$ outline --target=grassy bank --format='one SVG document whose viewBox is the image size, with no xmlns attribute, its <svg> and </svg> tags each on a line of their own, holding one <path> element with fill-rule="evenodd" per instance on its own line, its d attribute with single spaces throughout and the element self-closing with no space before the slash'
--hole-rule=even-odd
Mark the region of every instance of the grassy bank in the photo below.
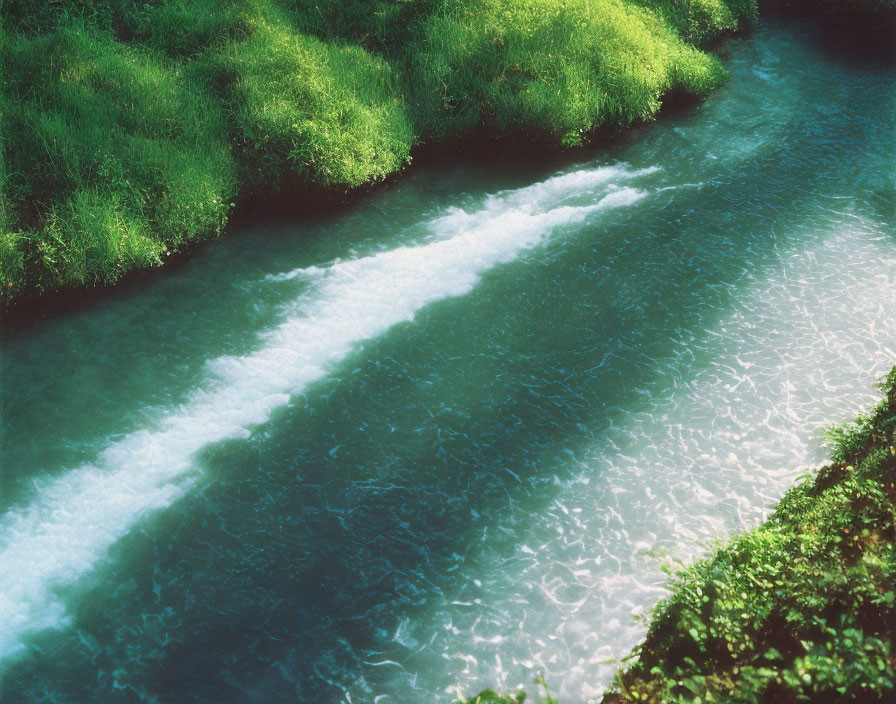
<svg viewBox="0 0 896 704">
<path fill-rule="evenodd" d="M 457 140 L 472 131 L 521 131 L 541 136 L 548 145 L 579 145 L 598 130 L 652 119 L 667 94 L 702 96 L 726 79 L 719 60 L 699 48 L 706 39 L 747 25 L 757 14 L 752 0 L 389 0 L 20 0 L 3 4 L 0 31 L 0 285 L 4 304 L 72 286 L 85 287 L 112 283 L 130 270 L 158 265 L 176 251 L 221 232 L 235 203 L 318 187 L 338 192 L 381 180 L 407 165 L 413 147 L 437 139 Z"/>
</svg>

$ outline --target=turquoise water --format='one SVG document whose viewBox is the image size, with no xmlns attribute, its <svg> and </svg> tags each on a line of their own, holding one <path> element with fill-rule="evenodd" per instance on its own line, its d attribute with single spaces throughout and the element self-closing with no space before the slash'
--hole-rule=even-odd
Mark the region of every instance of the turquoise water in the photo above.
<svg viewBox="0 0 896 704">
<path fill-rule="evenodd" d="M 3 348 L 3 462 L 0 528 L 0 700 L 7 702 L 446 702 L 485 686 L 515 687 L 542 672 L 566 704 L 597 698 L 645 626 L 632 619 L 663 597 L 663 563 L 695 556 L 711 540 L 756 523 L 799 473 L 824 459 L 820 429 L 849 418 L 876 398 L 873 383 L 896 359 L 896 71 L 825 53 L 799 32 L 774 25 L 724 47 L 732 81 L 704 104 L 638 130 L 590 160 L 553 172 L 535 164 L 424 167 L 340 214 L 302 223 L 272 218 L 216 243 L 167 276 L 78 311 L 6 332 Z"/>
</svg>

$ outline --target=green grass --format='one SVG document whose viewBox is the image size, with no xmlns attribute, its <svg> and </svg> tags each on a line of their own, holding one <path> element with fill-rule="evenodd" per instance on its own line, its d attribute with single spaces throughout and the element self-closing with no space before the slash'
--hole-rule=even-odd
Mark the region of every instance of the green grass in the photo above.
<svg viewBox="0 0 896 704">
<path fill-rule="evenodd" d="M 434 137 L 461 138 L 468 130 L 522 130 L 560 146 L 580 144 L 597 131 L 651 119 L 670 92 L 702 96 L 726 78 L 719 60 L 698 47 L 704 38 L 743 27 L 756 15 L 752 0 L 480 0 L 19 0 L 2 5 L 0 113 L 0 295 L 6 303 L 63 287 L 109 284 L 130 270 L 159 264 L 171 253 L 222 231 L 233 201 L 314 186 L 344 190 L 382 179 L 406 165 L 414 146 Z"/>
<path fill-rule="evenodd" d="M 502 129 L 510 127 L 533 128 L 551 134 L 566 144 L 578 144 L 598 126 L 621 125 L 651 119 L 660 108 L 662 95 L 674 90 L 701 96 L 720 84 L 727 76 L 718 59 L 688 44 L 658 11 L 623 0 L 523 0 L 511 3 L 498 0 L 469 0 L 444 3 L 421 24 L 421 39 L 411 48 L 417 82 L 417 121 L 429 137 L 463 132 L 483 124 Z"/>
<path fill-rule="evenodd" d="M 834 463 L 787 492 L 768 522 L 721 547 L 707 558 L 677 573 L 672 595 L 658 607 L 636 663 L 620 674 L 613 692 L 604 702 L 690 703 L 695 702 L 890 702 L 896 694 L 896 467 L 896 367 L 882 384 L 886 397 L 873 412 L 832 433 Z"/>
<path fill-rule="evenodd" d="M 0 294 L 3 304 L 63 287 L 108 284 L 132 269 L 160 264 L 169 253 L 221 232 L 233 201 L 314 186 L 345 189 L 380 180 L 407 165 L 413 147 L 433 138 L 459 139 L 472 130 L 523 133 L 559 147 L 580 145 L 597 132 L 652 119 L 670 94 L 701 97 L 725 80 L 724 67 L 705 47 L 708 39 L 747 27 L 757 16 L 756 0 L 15 0 L 0 5 L 0 58 L 3 68 L 0 103 Z M 823 0 L 810 6 L 802 0 L 776 0 L 801 6 L 803 12 L 896 29 L 896 0 Z"/>
<path fill-rule="evenodd" d="M 28 286 L 38 290 L 74 283 L 85 285 L 113 282 L 131 268 L 158 264 L 168 252 L 186 242 L 221 230 L 235 185 L 233 161 L 219 136 L 223 131 L 221 109 L 202 92 L 193 90 L 177 69 L 149 51 L 125 45 L 77 21 L 52 33 L 33 36 L 9 35 L 3 49 L 4 88 L 3 136 L 6 176 L 3 188 L 7 226 L 18 233 L 5 249 L 4 264 L 9 259 L 19 275 L 5 282 L 9 291 Z"/>
<path fill-rule="evenodd" d="M 226 44 L 203 61 L 200 70 L 207 82 L 218 86 L 225 109 L 232 121 L 231 142 L 242 168 L 242 182 L 255 191 L 279 187 L 282 180 L 295 183 L 295 177 L 329 186 L 356 186 L 382 179 L 407 163 L 414 135 L 390 62 L 342 40 L 326 41 L 294 31 L 285 18 L 263 21 L 248 39 Z"/>
<path fill-rule="evenodd" d="M 716 36 L 721 32 L 733 32 L 743 28 L 744 24 L 752 21 L 757 11 L 757 0 L 662 0 L 658 1 L 642 0 L 639 4 L 657 11 L 676 29 L 683 38 L 690 42 L 701 43 Z"/>
<path fill-rule="evenodd" d="M 2 148 L 0 150 L 0 284 L 5 289 L 4 293 L 8 298 L 20 294 L 25 281 L 24 268 L 24 255 L 21 240 L 27 235 L 13 231 L 15 223 L 12 217 L 11 206 L 6 196 L 9 177 Z M 4 98 L 0 94 L 0 135 L 5 134 L 5 121 L 6 103 Z"/>
</svg>

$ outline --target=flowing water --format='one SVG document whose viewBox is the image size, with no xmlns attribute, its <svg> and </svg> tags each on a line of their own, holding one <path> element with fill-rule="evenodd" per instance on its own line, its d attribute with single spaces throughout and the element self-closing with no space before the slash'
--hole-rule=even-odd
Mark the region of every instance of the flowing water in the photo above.
<svg viewBox="0 0 896 704">
<path fill-rule="evenodd" d="M 798 30 L 774 25 L 724 47 L 732 81 L 704 104 L 666 117 L 580 163 L 553 174 L 536 165 L 425 167 L 340 214 L 302 223 L 274 220 L 223 239 L 159 281 L 7 334 L 3 350 L 2 515 L 0 519 L 0 700 L 6 702 L 447 702 L 485 686 L 529 684 L 541 672 L 566 704 L 597 698 L 645 626 L 633 618 L 664 596 L 663 564 L 699 555 L 708 542 L 757 523 L 798 475 L 825 459 L 821 430 L 851 417 L 875 399 L 874 381 L 896 361 L 896 71 L 825 54 Z"/>
</svg>

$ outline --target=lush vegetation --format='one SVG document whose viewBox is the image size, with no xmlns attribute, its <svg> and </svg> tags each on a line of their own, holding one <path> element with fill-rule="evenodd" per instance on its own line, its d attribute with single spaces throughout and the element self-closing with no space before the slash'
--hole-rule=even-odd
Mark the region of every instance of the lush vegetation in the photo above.
<svg viewBox="0 0 896 704">
<path fill-rule="evenodd" d="M 127 269 L 159 263 L 173 247 L 221 229 L 235 182 L 234 167 L 226 145 L 216 138 L 224 118 L 208 95 L 189 89 L 178 67 L 114 40 L 108 33 L 88 30 L 83 22 L 75 21 L 53 32 L 30 37 L 9 33 L 4 46 L 3 146 L 5 169 L 2 192 L 5 218 L 0 263 L 7 293 L 16 294 L 29 284 L 42 287 L 111 282 Z"/>
<path fill-rule="evenodd" d="M 420 48 L 411 54 L 418 91 L 417 122 L 428 137 L 472 129 L 482 124 L 506 127 L 534 127 L 553 134 L 567 144 L 580 144 L 584 136 L 600 125 L 623 125 L 653 117 L 659 108 L 661 96 L 674 89 L 701 96 L 720 83 L 725 74 L 718 60 L 686 42 L 661 10 L 621 0 L 465 0 L 427 17 L 420 27 Z M 735 29 L 738 22 L 728 5 L 714 29 Z"/>
<path fill-rule="evenodd" d="M 88 286 L 113 282 L 131 269 L 159 264 L 172 252 L 220 232 L 238 199 L 309 187 L 344 189 L 383 179 L 408 163 L 412 148 L 429 138 L 457 138 L 470 130 L 514 130 L 573 146 L 600 128 L 651 119 L 669 92 L 702 96 L 726 78 L 719 60 L 697 47 L 709 37 L 745 26 L 755 15 L 755 0 L 52 0 L 19 0 L 2 4 L 0 112 L 0 274 L 4 302 L 71 285 Z"/>
<path fill-rule="evenodd" d="M 677 573 L 672 595 L 658 607 L 637 662 L 619 676 L 615 691 L 604 702 L 690 703 L 695 702 L 891 702 L 896 692 L 896 367 L 882 384 L 887 398 L 871 414 L 833 432 L 833 463 L 788 491 L 767 523 L 737 538 L 707 558 Z"/>
</svg>

